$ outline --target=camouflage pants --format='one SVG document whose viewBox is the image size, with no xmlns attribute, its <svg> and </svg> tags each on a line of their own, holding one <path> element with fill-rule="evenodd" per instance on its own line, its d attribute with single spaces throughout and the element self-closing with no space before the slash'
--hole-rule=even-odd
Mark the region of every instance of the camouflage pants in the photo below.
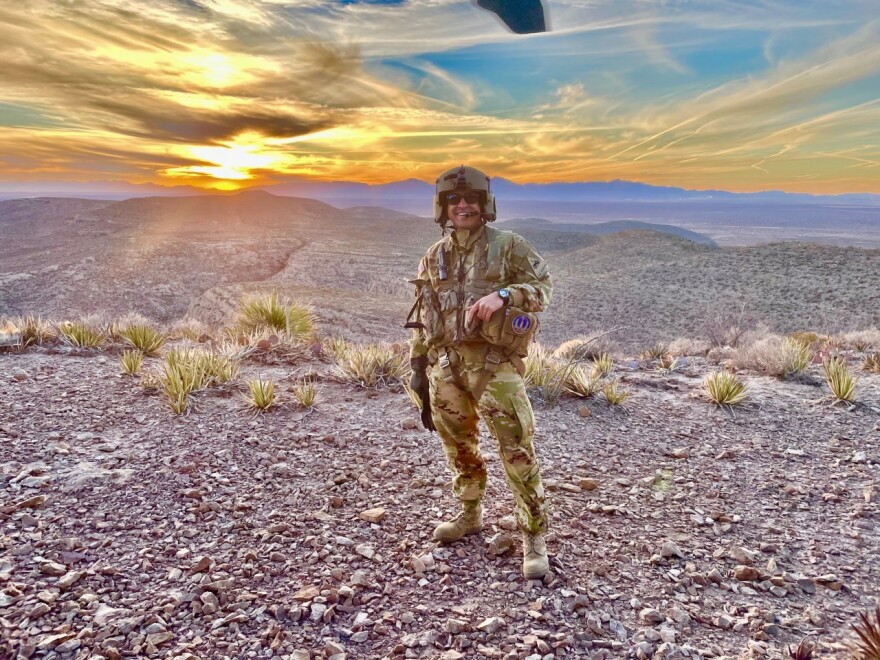
<svg viewBox="0 0 880 660">
<path fill-rule="evenodd" d="M 436 364 L 431 372 L 430 379 L 433 421 L 442 439 L 444 451 L 453 476 L 453 491 L 463 504 L 481 500 L 485 492 L 487 477 L 486 466 L 479 449 L 478 432 L 478 412 L 496 441 L 508 482 L 516 501 L 516 518 L 521 529 L 535 533 L 546 532 L 548 522 L 544 493 L 532 440 L 534 432 L 534 415 L 521 377 L 512 364 L 506 361 L 500 365 L 477 403 L 470 392 L 480 375 L 482 363 L 463 365 L 462 378 L 467 381 L 467 391 L 457 383 L 444 380 L 442 371 Z"/>
</svg>

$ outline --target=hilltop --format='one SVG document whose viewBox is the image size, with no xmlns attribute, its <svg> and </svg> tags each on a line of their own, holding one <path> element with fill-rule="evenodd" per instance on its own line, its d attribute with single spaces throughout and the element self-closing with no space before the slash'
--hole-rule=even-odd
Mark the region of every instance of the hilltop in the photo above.
<svg viewBox="0 0 880 660">
<path fill-rule="evenodd" d="M 194 411 L 181 417 L 119 372 L 116 351 L 93 352 L 50 347 L 0 354 L 0 485 L 3 495 L 0 571 L 0 651 L 35 657 L 122 657 L 231 658 L 275 656 L 288 658 L 479 657 L 781 657 L 784 648 L 806 637 L 816 643 L 819 657 L 844 658 L 857 613 L 875 607 L 880 590 L 877 468 L 880 460 L 880 376 L 866 373 L 859 385 L 860 405 L 852 410 L 824 405 L 816 366 L 801 381 L 780 381 L 744 371 L 752 402 L 732 413 L 712 406 L 700 394 L 701 377 L 712 366 L 699 356 L 686 357 L 679 371 L 663 375 L 644 364 L 622 362 L 615 371 L 630 396 L 625 412 L 600 400 L 565 397 L 553 408 L 535 398 L 538 452 L 551 505 L 551 573 L 543 582 L 522 580 L 510 499 L 490 439 L 482 437 L 490 471 L 485 532 L 447 548 L 432 543 L 431 528 L 455 510 L 439 441 L 419 427 L 414 408 L 398 384 L 375 390 L 341 381 L 321 351 L 280 363 L 246 359 L 236 382 L 197 395 Z M 277 382 L 280 407 L 254 416 L 240 399 L 246 379 L 258 376 Z M 317 407 L 309 412 L 295 404 L 290 388 L 305 373 L 320 387 Z"/>
<path fill-rule="evenodd" d="M 118 316 L 132 309 L 162 323 L 185 315 L 210 324 L 220 324 L 244 292 L 274 288 L 314 305 L 327 332 L 358 340 L 403 340 L 402 321 L 409 308 L 412 292 L 405 280 L 413 275 L 422 252 L 439 237 L 430 220 L 374 207 L 339 209 L 314 200 L 273 196 L 261 191 L 223 197 L 150 198 L 113 202 L 66 200 L 23 200 L 0 202 L 0 287 L 0 314 L 40 313 L 55 318 L 90 312 Z M 555 284 L 554 300 L 543 324 L 542 341 L 557 343 L 576 334 L 624 326 L 614 337 L 621 346 L 635 351 L 653 342 L 704 334 L 708 319 L 749 311 L 748 323 L 763 323 L 778 332 L 812 329 L 827 332 L 880 325 L 880 273 L 877 250 L 789 243 L 717 248 L 698 235 L 683 233 L 699 243 L 667 233 L 644 230 L 607 234 L 558 230 L 555 224 L 530 221 L 516 227 L 548 259 Z"/>
</svg>

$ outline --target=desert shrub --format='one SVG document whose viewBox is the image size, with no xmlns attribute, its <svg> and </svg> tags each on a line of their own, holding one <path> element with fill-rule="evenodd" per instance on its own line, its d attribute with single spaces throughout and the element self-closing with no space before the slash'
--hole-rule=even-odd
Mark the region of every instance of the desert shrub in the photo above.
<svg viewBox="0 0 880 660">
<path fill-rule="evenodd" d="M 880 330 L 875 329 L 864 330 L 846 333 L 840 337 L 841 342 L 846 346 L 852 347 L 854 350 L 862 352 L 874 349 L 880 349 Z"/>
<path fill-rule="evenodd" d="M 874 621 L 871 620 L 870 612 L 859 614 L 859 622 L 853 625 L 854 630 L 858 636 L 859 640 L 854 646 L 852 656 L 853 660 L 880 660 L 880 606 L 874 609 Z"/>
<path fill-rule="evenodd" d="M 645 360 L 660 360 L 669 354 L 669 348 L 666 344 L 658 343 L 641 351 L 639 355 L 640 359 Z"/>
<path fill-rule="evenodd" d="M 724 346 L 722 347 L 714 347 L 710 348 L 706 355 L 706 358 L 709 363 L 717 365 L 731 360 L 736 351 L 736 349 L 729 346 Z"/>
<path fill-rule="evenodd" d="M 321 348 L 322 354 L 335 360 L 345 353 L 349 345 L 343 337 L 337 336 L 332 337 L 324 337 L 321 341 Z"/>
<path fill-rule="evenodd" d="M 130 375 L 135 375 L 139 373 L 142 365 L 142 352 L 135 350 L 125 350 L 120 357 L 120 363 L 123 373 Z"/>
<path fill-rule="evenodd" d="M 63 342 L 69 345 L 81 348 L 100 348 L 106 343 L 106 337 L 102 331 L 82 321 L 66 321 L 58 324 L 58 331 Z"/>
<path fill-rule="evenodd" d="M 303 407 L 310 409 L 314 407 L 317 396 L 317 387 L 314 379 L 308 378 L 302 378 L 295 383 L 292 390 L 295 397 Z"/>
<path fill-rule="evenodd" d="M 409 375 L 409 359 L 406 353 L 389 344 L 375 343 L 348 345 L 343 353 L 336 358 L 336 370 L 345 381 L 357 383 L 365 387 L 376 387 L 380 385 L 385 385 L 394 380 L 402 380 Z"/>
<path fill-rule="evenodd" d="M 710 400 L 718 405 L 725 405 L 732 406 L 743 402 L 748 397 L 748 392 L 744 383 L 733 373 L 726 371 L 716 371 L 708 374 L 704 377 L 703 387 Z"/>
<path fill-rule="evenodd" d="M 250 295 L 242 299 L 235 315 L 234 328 L 238 331 L 244 333 L 262 332 L 268 330 L 283 334 L 292 339 L 299 341 L 305 340 L 312 336 L 315 330 L 315 316 L 303 303 L 282 297 L 276 292 Z"/>
<path fill-rule="evenodd" d="M 614 364 L 612 357 L 608 353 L 604 353 L 593 359 L 591 374 L 593 378 L 600 378 L 608 376 L 613 372 Z"/>
<path fill-rule="evenodd" d="M 837 356 L 832 356 L 823 363 L 825 378 L 835 400 L 839 402 L 844 402 L 851 403 L 855 402 L 855 391 L 858 380 L 854 377 L 849 368 L 845 359 Z"/>
<path fill-rule="evenodd" d="M 620 388 L 618 379 L 615 378 L 605 383 L 602 388 L 602 393 L 608 404 L 612 406 L 624 404 L 628 398 L 629 392 Z"/>
<path fill-rule="evenodd" d="M 709 313 L 704 325 L 706 335 L 712 347 L 722 347 L 727 346 L 734 347 L 738 346 L 745 333 L 756 324 L 754 320 L 742 306 L 738 311 L 718 310 Z"/>
<path fill-rule="evenodd" d="M 263 380 L 262 378 L 250 379 L 248 383 L 249 390 L 249 394 L 246 398 L 247 403 L 253 408 L 258 411 L 264 411 L 269 409 L 275 402 L 274 382 L 271 380 Z"/>
<path fill-rule="evenodd" d="M 737 369 L 749 369 L 780 378 L 785 378 L 797 375 L 804 371 L 811 362 L 813 353 L 809 346 L 791 337 L 781 337 L 777 335 L 769 335 L 749 345 L 736 349 L 732 357 L 732 362 Z"/>
<path fill-rule="evenodd" d="M 568 372 L 564 385 L 565 391 L 577 397 L 584 398 L 591 396 L 599 389 L 600 383 L 600 379 L 592 377 L 586 367 L 580 364 L 575 364 Z"/>
<path fill-rule="evenodd" d="M 861 367 L 867 371 L 871 371 L 876 373 L 880 373 L 880 352 L 874 352 L 874 353 L 867 355 L 862 362 Z"/>
<path fill-rule="evenodd" d="M 669 343 L 669 353 L 673 356 L 702 356 L 707 354 L 711 347 L 710 343 L 704 340 L 685 338 L 678 338 Z"/>
<path fill-rule="evenodd" d="M 602 331 L 589 334 L 581 335 L 560 344 L 553 352 L 553 357 L 564 362 L 592 360 L 604 353 L 611 353 L 615 348 L 610 334 Z"/>
<path fill-rule="evenodd" d="M 680 357 L 675 357 L 670 353 L 668 353 L 660 358 L 657 363 L 657 370 L 662 373 L 668 375 L 678 371 L 682 365 Z"/>
<path fill-rule="evenodd" d="M 822 344 L 828 338 L 811 331 L 798 331 L 790 334 L 789 336 L 793 339 L 805 345 L 816 348 Z"/>
<path fill-rule="evenodd" d="M 150 325 L 140 324 L 133 324 L 119 328 L 118 335 L 122 340 L 133 348 L 139 351 L 144 355 L 155 355 L 164 344 L 164 337 L 160 332 Z"/>
<path fill-rule="evenodd" d="M 183 339 L 196 342 L 203 342 L 213 338 L 217 334 L 214 328 L 200 321 L 192 319 L 183 319 L 175 322 L 168 326 L 165 331 L 166 336 L 170 339 Z"/>
</svg>

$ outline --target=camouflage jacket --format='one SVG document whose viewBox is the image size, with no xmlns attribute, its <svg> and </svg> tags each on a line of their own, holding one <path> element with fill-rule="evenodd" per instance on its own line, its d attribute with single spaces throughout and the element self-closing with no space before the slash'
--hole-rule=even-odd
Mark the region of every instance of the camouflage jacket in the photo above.
<svg viewBox="0 0 880 660">
<path fill-rule="evenodd" d="M 437 349 L 458 344 L 483 341 L 475 328 L 465 327 L 465 315 L 467 308 L 482 297 L 505 287 L 511 292 L 510 305 L 528 312 L 542 312 L 550 302 L 552 286 L 547 264 L 525 239 L 515 233 L 488 226 L 484 226 L 472 232 L 456 230 L 430 247 L 420 262 L 418 276 L 410 282 L 416 286 L 416 304 L 412 320 L 424 324 L 424 329 L 414 331 L 411 343 L 411 357 L 428 355 Z M 440 279 L 440 258 L 441 246 L 445 253 L 446 280 Z"/>
</svg>

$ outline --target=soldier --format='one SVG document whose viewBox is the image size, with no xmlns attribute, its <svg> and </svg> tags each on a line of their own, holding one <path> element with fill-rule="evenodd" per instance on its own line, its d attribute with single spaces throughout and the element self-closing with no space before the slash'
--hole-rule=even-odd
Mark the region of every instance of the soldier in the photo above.
<svg viewBox="0 0 880 660">
<path fill-rule="evenodd" d="M 537 312 L 543 311 L 551 298 L 551 282 L 546 263 L 521 236 L 486 225 L 496 218 L 496 207 L 488 176 L 478 170 L 461 165 L 444 173 L 437 179 L 433 215 L 444 237 L 428 249 L 421 261 L 416 280 L 416 300 L 405 327 L 415 328 L 411 345 L 412 387 L 422 400 L 422 421 L 427 430 L 438 430 L 453 477 L 453 490 L 463 508 L 455 518 L 435 528 L 434 539 L 447 544 L 482 530 L 482 500 L 486 486 L 486 467 L 478 447 L 478 413 L 497 442 L 508 482 L 516 502 L 516 518 L 523 537 L 523 573 L 526 578 L 541 578 L 549 569 L 544 535 L 548 524 L 544 493 L 533 443 L 534 416 L 523 382 L 524 358 L 538 325 Z M 446 223 L 452 223 L 452 233 L 446 237 Z"/>
</svg>

